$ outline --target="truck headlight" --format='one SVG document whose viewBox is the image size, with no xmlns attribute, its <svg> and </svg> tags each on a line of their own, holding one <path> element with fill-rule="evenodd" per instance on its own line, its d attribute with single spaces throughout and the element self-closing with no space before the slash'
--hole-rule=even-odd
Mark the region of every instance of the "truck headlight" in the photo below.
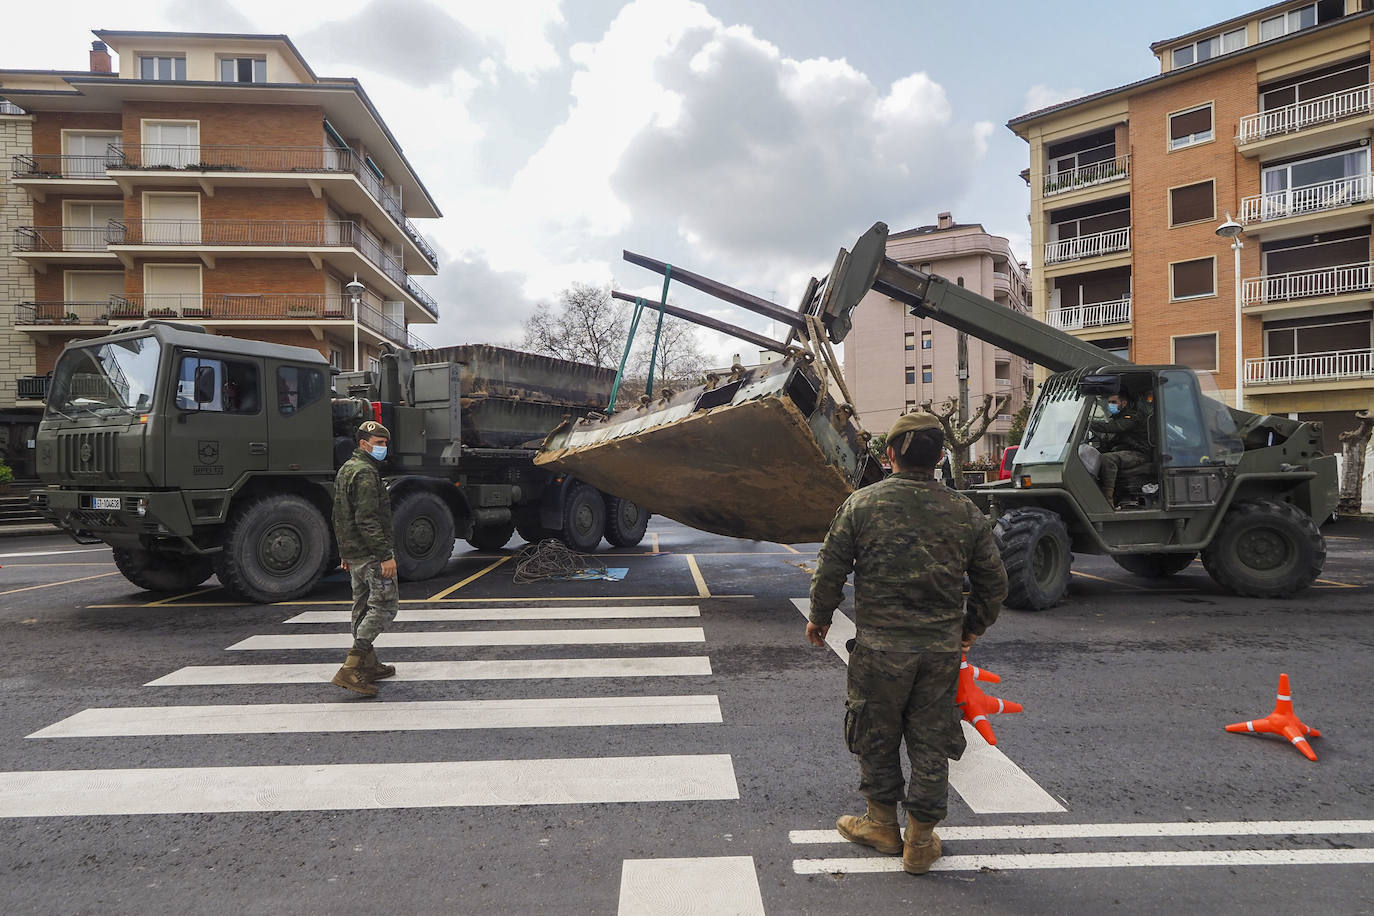
<svg viewBox="0 0 1374 916">
<path fill-rule="evenodd" d="M 139 517 L 144 517 L 147 513 L 147 498 L 132 498 L 130 509 Z"/>
</svg>

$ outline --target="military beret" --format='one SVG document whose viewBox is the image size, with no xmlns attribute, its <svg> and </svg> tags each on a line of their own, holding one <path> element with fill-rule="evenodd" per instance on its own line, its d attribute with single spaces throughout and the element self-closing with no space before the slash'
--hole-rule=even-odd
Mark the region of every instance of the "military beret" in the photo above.
<svg viewBox="0 0 1374 916">
<path fill-rule="evenodd" d="M 359 438 L 368 438 L 383 437 L 389 439 L 391 435 L 388 429 L 380 423 L 375 421 L 366 421 L 359 426 L 358 433 Z"/>
<path fill-rule="evenodd" d="M 888 433 L 888 440 L 890 441 L 898 436 L 912 431 L 924 429 L 940 429 L 940 423 L 934 415 L 922 411 L 908 413 L 898 417 Z"/>
</svg>

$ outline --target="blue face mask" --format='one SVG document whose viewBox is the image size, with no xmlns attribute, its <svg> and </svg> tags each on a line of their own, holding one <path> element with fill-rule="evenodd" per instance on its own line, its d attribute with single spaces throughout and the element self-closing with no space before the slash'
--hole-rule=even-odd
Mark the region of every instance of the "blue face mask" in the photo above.
<svg viewBox="0 0 1374 916">
<path fill-rule="evenodd" d="M 378 461 L 383 461 L 387 456 L 388 450 L 388 446 L 384 445 L 374 445 L 371 449 L 371 454 L 374 459 Z"/>
<path fill-rule="evenodd" d="M 1114 416 L 1118 414 L 1120 410 L 1119 404 L 1108 402 L 1106 405 L 1106 409 L 1109 414 Z"/>
</svg>

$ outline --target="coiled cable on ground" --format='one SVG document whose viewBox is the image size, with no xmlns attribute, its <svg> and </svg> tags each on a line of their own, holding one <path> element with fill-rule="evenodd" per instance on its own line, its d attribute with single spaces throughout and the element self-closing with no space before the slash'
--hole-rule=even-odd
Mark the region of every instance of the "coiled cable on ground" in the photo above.
<svg viewBox="0 0 1374 916">
<path fill-rule="evenodd" d="M 606 567 L 576 552 L 559 540 L 549 539 L 524 547 L 517 556 L 513 579 L 515 583 L 522 584 L 554 579 L 571 578 L 585 574 L 606 575 Z"/>
</svg>

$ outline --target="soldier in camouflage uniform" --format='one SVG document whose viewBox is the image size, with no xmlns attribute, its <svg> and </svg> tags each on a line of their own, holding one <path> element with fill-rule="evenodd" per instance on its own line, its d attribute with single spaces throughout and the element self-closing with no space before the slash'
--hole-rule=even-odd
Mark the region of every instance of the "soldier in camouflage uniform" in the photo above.
<svg viewBox="0 0 1374 916">
<path fill-rule="evenodd" d="M 936 418 L 927 413 L 900 416 L 888 434 L 888 456 L 895 471 L 891 477 L 853 493 L 840 507 L 826 537 L 811 586 L 811 605 L 806 635 L 811 644 L 822 647 L 849 573 L 854 572 L 856 636 L 849 660 L 845 724 L 846 744 L 860 758 L 860 791 L 868 801 L 865 815 L 839 817 L 836 828 L 848 839 L 889 854 L 903 854 L 903 868 L 912 875 L 925 873 L 942 852 L 934 827 L 947 814 L 948 758 L 958 759 L 965 747 L 955 697 L 961 654 L 997 618 L 1008 584 L 989 521 L 969 500 L 932 479 L 933 468 L 941 456 L 942 434 Z M 905 738 L 912 776 L 905 789 L 899 751 Z M 908 815 L 905 843 L 898 829 L 897 804 L 900 800 Z M 972 587 L 966 605 L 961 591 L 965 573 Z"/>
<path fill-rule="evenodd" d="M 396 616 L 398 605 L 397 571 L 389 496 L 380 474 L 380 463 L 385 459 L 390 435 L 386 427 L 372 420 L 359 426 L 358 447 L 337 473 L 334 486 L 333 522 L 343 568 L 349 572 L 352 589 L 352 630 L 354 641 L 343 666 L 332 679 L 333 684 L 370 697 L 378 694 L 374 681 L 395 675 L 395 667 L 379 663 L 372 643 Z"/>
<path fill-rule="evenodd" d="M 1150 462 L 1153 450 L 1149 438 L 1150 412 L 1134 409 L 1125 393 L 1109 396 L 1106 406 L 1108 417 L 1090 422 L 1090 429 L 1098 437 L 1100 456 L 1099 474 L 1101 488 L 1107 501 L 1115 509 L 1115 487 L 1120 472 L 1140 467 Z"/>
</svg>

